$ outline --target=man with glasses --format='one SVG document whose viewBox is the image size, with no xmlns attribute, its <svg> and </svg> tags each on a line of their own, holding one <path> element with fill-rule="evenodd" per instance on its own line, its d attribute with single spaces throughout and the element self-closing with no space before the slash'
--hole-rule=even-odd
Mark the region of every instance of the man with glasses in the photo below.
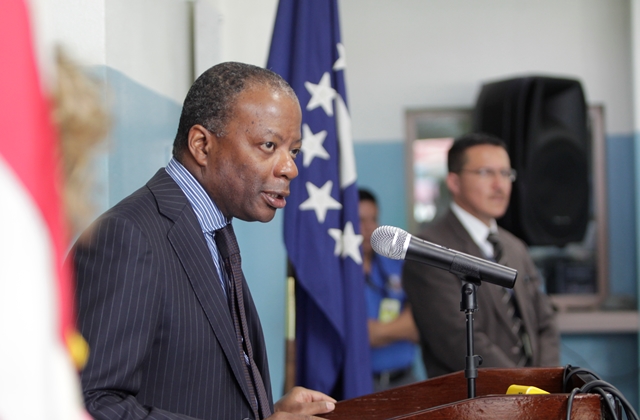
<svg viewBox="0 0 640 420">
<path fill-rule="evenodd" d="M 509 232 L 497 226 L 496 220 L 506 212 L 516 171 L 512 169 L 504 141 L 495 137 L 482 134 L 469 134 L 455 140 L 448 154 L 448 172 L 446 183 L 453 199 L 450 210 L 417 236 L 426 240 L 465 253 L 492 260 L 518 270 L 518 277 L 513 291 L 486 282 L 477 288 L 478 309 L 474 314 L 474 353 L 482 357 L 481 367 L 559 366 L 559 335 L 552 306 L 547 296 L 542 292 L 539 275 L 524 243 Z M 423 357 L 429 378 L 465 369 L 466 343 L 466 322 L 464 312 L 460 311 L 462 281 L 447 271 L 406 260 L 403 271 L 403 282 L 420 335 Z"/>
</svg>

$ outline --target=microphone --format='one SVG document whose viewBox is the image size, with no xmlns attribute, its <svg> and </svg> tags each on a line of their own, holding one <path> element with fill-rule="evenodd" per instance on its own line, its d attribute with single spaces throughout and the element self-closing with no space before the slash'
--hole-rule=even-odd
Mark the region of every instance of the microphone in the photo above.
<svg viewBox="0 0 640 420">
<path fill-rule="evenodd" d="M 513 289 L 517 275 L 517 271 L 513 269 L 490 261 L 457 251 L 417 238 L 405 231 L 396 227 L 388 226 L 379 226 L 373 233 L 371 237 L 371 245 L 375 252 L 383 256 L 397 260 L 410 260 L 446 270 L 460 277 L 464 280 L 479 285 L 483 281 Z"/>
</svg>

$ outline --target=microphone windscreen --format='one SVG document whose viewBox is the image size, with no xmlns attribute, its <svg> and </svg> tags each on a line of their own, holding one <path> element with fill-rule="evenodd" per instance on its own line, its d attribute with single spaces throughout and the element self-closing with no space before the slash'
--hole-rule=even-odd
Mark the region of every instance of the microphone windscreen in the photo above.
<svg viewBox="0 0 640 420">
<path fill-rule="evenodd" d="M 404 259 L 406 255 L 406 250 L 405 243 L 410 235 L 405 231 L 396 227 L 388 226 L 380 226 L 372 232 L 371 241 L 371 246 L 376 253 L 391 259 L 400 260 Z"/>
</svg>

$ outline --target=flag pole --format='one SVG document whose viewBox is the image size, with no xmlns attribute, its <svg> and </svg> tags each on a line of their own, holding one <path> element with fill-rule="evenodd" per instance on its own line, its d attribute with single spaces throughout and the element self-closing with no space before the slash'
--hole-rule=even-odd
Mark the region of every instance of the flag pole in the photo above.
<svg viewBox="0 0 640 420">
<path fill-rule="evenodd" d="M 287 277 L 286 288 L 286 298 L 285 329 L 285 377 L 283 394 L 285 394 L 291 390 L 295 385 L 296 381 L 296 347 L 295 334 L 296 320 L 295 313 L 296 309 L 295 298 L 295 278 L 291 275 Z"/>
</svg>

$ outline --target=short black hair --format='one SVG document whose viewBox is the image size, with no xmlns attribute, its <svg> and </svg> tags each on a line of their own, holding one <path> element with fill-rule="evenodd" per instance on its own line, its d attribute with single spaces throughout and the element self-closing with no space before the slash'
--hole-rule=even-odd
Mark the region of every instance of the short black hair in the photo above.
<svg viewBox="0 0 640 420">
<path fill-rule="evenodd" d="M 359 195 L 359 201 L 370 201 L 374 203 L 377 207 L 377 200 L 374 194 L 369 190 L 364 188 L 360 188 L 358 191 Z"/>
<path fill-rule="evenodd" d="M 224 137 L 226 127 L 233 113 L 236 100 L 239 94 L 248 88 L 258 85 L 267 85 L 275 90 L 279 90 L 297 99 L 295 93 L 288 83 L 279 75 L 270 70 L 249 64 L 234 62 L 225 62 L 212 67 L 199 76 L 189 90 L 184 101 L 178 128 L 173 147 L 173 155 L 178 158 L 188 146 L 188 135 L 190 128 L 197 124 L 201 125 L 218 137 Z"/>
<path fill-rule="evenodd" d="M 465 163 L 465 154 L 466 150 L 474 146 L 483 145 L 492 145 L 501 147 L 507 151 L 507 146 L 503 140 L 493 135 L 482 133 L 469 133 L 455 139 L 451 148 L 449 149 L 447 162 L 448 166 L 448 172 L 453 173 L 460 173 L 462 170 Z"/>
</svg>

